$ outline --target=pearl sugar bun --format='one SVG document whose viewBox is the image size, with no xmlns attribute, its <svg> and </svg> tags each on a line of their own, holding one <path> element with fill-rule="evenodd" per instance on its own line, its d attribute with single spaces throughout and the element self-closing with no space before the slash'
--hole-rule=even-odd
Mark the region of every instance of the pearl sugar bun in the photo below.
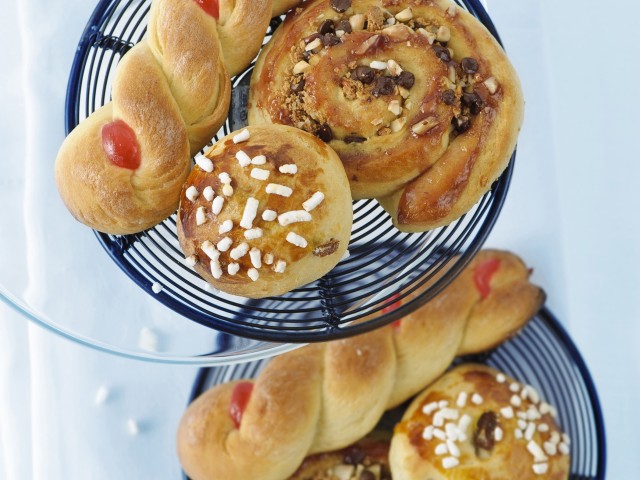
<svg viewBox="0 0 640 480">
<path fill-rule="evenodd" d="M 353 215 L 348 181 L 342 165 L 336 153 L 316 137 L 291 127 L 273 125 L 249 127 L 230 134 L 219 141 L 204 155 L 196 157 L 196 164 L 182 189 L 177 226 L 179 241 L 188 263 L 214 287 L 226 293 L 252 298 L 280 295 L 318 279 L 331 270 L 345 255 L 350 237 Z"/>
</svg>

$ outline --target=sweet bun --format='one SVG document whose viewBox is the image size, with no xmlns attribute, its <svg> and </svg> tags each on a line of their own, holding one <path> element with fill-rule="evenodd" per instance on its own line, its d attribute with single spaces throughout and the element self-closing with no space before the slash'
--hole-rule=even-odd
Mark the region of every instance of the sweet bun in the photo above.
<svg viewBox="0 0 640 480">
<path fill-rule="evenodd" d="M 390 462 L 394 480 L 412 480 L 479 479 L 490 478 L 495 480 L 534 479 L 564 480 L 568 478 L 570 465 L 568 436 L 562 433 L 555 420 L 556 409 L 543 401 L 533 387 L 524 385 L 485 365 L 465 364 L 451 370 L 414 399 L 405 414 L 401 423 L 396 426 L 390 449 Z"/>
<path fill-rule="evenodd" d="M 520 260 L 512 261 L 513 253 L 487 251 L 472 261 L 453 283 L 431 301 L 394 325 L 346 339 L 309 345 L 272 359 L 256 379 L 218 385 L 207 391 L 189 406 L 180 423 L 177 442 L 180 462 L 192 480 L 241 479 L 281 480 L 294 474 L 307 455 L 346 448 L 372 431 L 386 410 L 401 404 L 419 392 L 444 373 L 465 342 L 465 332 L 478 323 L 484 331 L 481 343 L 468 345 L 466 349 L 494 346 L 508 338 L 534 314 L 544 296 L 539 288 L 523 289 L 521 284 L 528 281 L 529 273 Z M 499 315 L 485 315 L 480 307 L 485 302 L 490 302 L 503 313 Z M 500 327 L 504 323 L 511 326 L 507 329 Z M 518 293 L 508 295 L 509 288 Z M 528 306 L 519 309 L 519 302 Z"/>
<path fill-rule="evenodd" d="M 55 161 L 55 179 L 63 202 L 77 220 L 96 230 L 111 234 L 132 234 L 152 227 L 174 213 L 178 205 L 180 191 L 191 167 L 191 158 L 211 141 L 228 115 L 231 91 L 230 76 L 244 70 L 254 58 L 261 46 L 272 15 L 279 15 L 297 3 L 290 0 L 154 0 L 151 4 L 146 37 L 122 57 L 116 69 L 111 92 L 112 100 L 80 123 L 63 142 Z"/>
<path fill-rule="evenodd" d="M 76 219 L 94 229 L 111 234 L 130 234 L 152 227 L 174 212 L 177 207 L 179 193 L 189 171 L 191 156 L 208 142 L 226 118 L 230 97 L 230 84 L 216 31 L 216 21 L 192 0 L 156 0 L 151 5 L 147 37 L 123 56 L 116 69 L 112 90 L 112 100 L 79 124 L 64 141 L 56 157 L 55 174 L 58 189 L 64 203 Z M 175 28 L 174 24 L 189 24 L 189 29 Z"/>
<path fill-rule="evenodd" d="M 500 45 L 477 19 L 448 0 L 356 0 L 350 1 L 312 0 L 290 13 L 261 53 L 252 76 L 249 111 L 249 124 L 283 123 L 314 133 L 336 150 L 345 167 L 354 198 L 378 198 L 391 215 L 397 228 L 406 231 L 422 231 L 450 223 L 472 208 L 506 167 L 514 148 L 523 117 L 523 98 L 518 78 Z"/>
<path fill-rule="evenodd" d="M 343 257 L 347 249 L 351 231 L 353 213 L 346 174 L 335 152 L 314 136 L 290 127 L 273 125 L 247 128 L 224 137 L 202 156 L 196 158 L 196 164 L 184 185 L 181 195 L 177 226 L 179 241 L 187 260 L 203 278 L 216 288 L 227 293 L 253 298 L 282 294 L 319 278 L 333 268 Z"/>
<path fill-rule="evenodd" d="M 391 480 L 391 475 L 388 458 L 390 436 L 388 432 L 380 430 L 373 433 L 346 448 L 330 452 L 320 453 L 306 457 L 299 469 L 287 480 L 325 480 L 329 479 L 348 480 Z"/>
<path fill-rule="evenodd" d="M 397 375 L 395 387 L 391 393 L 388 404 L 389 408 L 397 406 L 410 397 L 416 394 L 448 368 L 456 356 L 475 354 L 490 350 L 514 336 L 541 307 L 546 297 L 544 290 L 530 281 L 531 271 L 519 256 L 506 251 L 488 249 L 479 251 L 470 263 L 442 293 L 395 324 L 395 345 L 397 356 L 397 369 L 401 374 Z M 411 301 L 411 296 L 404 301 Z"/>
<path fill-rule="evenodd" d="M 272 17 L 278 17 L 302 1 L 300 0 L 213 0 L 219 3 L 219 11 L 218 28 L 219 38 L 225 57 L 225 62 L 231 76 L 239 75 L 253 61 L 263 44 L 264 36 Z"/>
</svg>

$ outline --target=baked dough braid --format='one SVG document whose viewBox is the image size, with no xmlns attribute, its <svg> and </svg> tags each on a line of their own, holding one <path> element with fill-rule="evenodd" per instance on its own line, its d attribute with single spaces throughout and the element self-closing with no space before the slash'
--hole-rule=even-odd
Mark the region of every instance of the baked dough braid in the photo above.
<svg viewBox="0 0 640 480">
<path fill-rule="evenodd" d="M 261 46 L 271 15 L 283 13 L 296 2 L 263 0 L 154 0 L 150 8 L 147 36 L 122 58 L 116 70 L 112 88 L 112 101 L 99 109 L 78 125 L 65 140 L 57 156 L 55 167 L 56 182 L 63 201 L 75 218 L 94 229 L 111 234 L 135 233 L 154 226 L 176 210 L 182 185 L 190 169 L 192 156 L 206 145 L 219 129 L 227 116 L 230 100 L 230 76 L 246 68 Z"/>
<path fill-rule="evenodd" d="M 518 77 L 500 45 L 479 21 L 450 0 L 311 0 L 289 15 L 260 54 L 252 76 L 249 115 L 249 124 L 283 123 L 314 133 L 336 150 L 345 167 L 354 199 L 377 198 L 392 217 L 396 226 L 402 231 L 423 231 L 451 223 L 472 208 L 508 165 L 523 118 L 523 99 Z"/>
<path fill-rule="evenodd" d="M 440 295 L 396 324 L 353 338 L 306 346 L 273 359 L 256 379 L 219 385 L 206 392 L 191 405 L 183 416 L 178 433 L 178 453 L 184 469 L 193 480 L 244 479 L 282 480 L 293 474 L 306 456 L 313 453 L 340 449 L 351 444 L 371 431 L 386 410 L 402 403 L 439 377 L 449 366 L 455 356 L 486 350 L 514 335 L 541 306 L 544 299 L 543 291 L 528 281 L 529 271 L 519 258 L 509 253 L 497 251 L 482 251 L 470 264 Z"/>
</svg>

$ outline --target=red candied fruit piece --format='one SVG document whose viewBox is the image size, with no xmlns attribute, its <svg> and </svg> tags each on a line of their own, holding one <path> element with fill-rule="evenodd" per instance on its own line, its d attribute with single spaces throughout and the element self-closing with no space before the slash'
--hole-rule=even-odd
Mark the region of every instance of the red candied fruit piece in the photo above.
<svg viewBox="0 0 640 480">
<path fill-rule="evenodd" d="M 213 17 L 217 20 L 219 19 L 219 0 L 194 0 L 205 12 Z"/>
<path fill-rule="evenodd" d="M 140 148 L 134 131 L 122 120 L 117 120 L 103 126 L 101 131 L 103 147 L 105 152 L 112 163 L 118 167 L 135 170 L 140 166 L 141 160 Z"/>
<path fill-rule="evenodd" d="M 252 393 L 253 387 L 253 383 L 249 382 L 239 382 L 234 388 L 232 392 L 229 408 L 229 414 L 236 428 L 239 428 L 242 420 L 243 415 Z"/>
<path fill-rule="evenodd" d="M 382 313 L 384 314 L 389 313 L 395 310 L 401 306 L 402 304 L 401 300 L 397 300 L 397 301 L 390 305 L 382 309 Z M 400 325 L 402 320 L 398 320 L 392 323 L 392 327 L 398 328 Z M 392 300 L 397 299 L 401 296 L 398 294 L 394 294 L 390 299 Z"/>
<path fill-rule="evenodd" d="M 491 292 L 490 282 L 495 274 L 499 269 L 500 265 L 500 259 L 490 259 L 479 263 L 474 270 L 474 280 L 476 288 L 483 299 L 488 297 Z"/>
</svg>

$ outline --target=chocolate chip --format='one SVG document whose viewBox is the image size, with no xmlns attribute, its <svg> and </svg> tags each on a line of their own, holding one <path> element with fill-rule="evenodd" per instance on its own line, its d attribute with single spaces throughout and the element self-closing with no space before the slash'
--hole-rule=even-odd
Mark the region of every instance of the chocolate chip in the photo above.
<svg viewBox="0 0 640 480">
<path fill-rule="evenodd" d="M 334 33 L 335 31 L 334 25 L 334 21 L 330 19 L 327 19 L 321 23 L 318 29 L 318 33 L 325 35 L 329 33 Z"/>
<path fill-rule="evenodd" d="M 474 92 L 470 93 L 464 93 L 462 97 L 462 104 L 469 108 L 470 112 L 475 115 L 479 113 L 484 106 L 484 102 L 480 96 L 477 93 Z"/>
<path fill-rule="evenodd" d="M 477 451 L 479 449 L 491 451 L 493 449 L 495 442 L 495 431 L 498 425 L 498 419 L 496 413 L 492 411 L 489 411 L 482 414 L 478 420 L 476 430 L 474 433 L 474 443 Z"/>
<path fill-rule="evenodd" d="M 351 7 L 351 0 L 331 0 L 331 6 L 336 12 L 341 13 L 345 12 L 347 10 Z"/>
<path fill-rule="evenodd" d="M 376 480 L 376 476 L 372 472 L 368 470 L 363 470 L 359 476 L 358 480 Z"/>
<path fill-rule="evenodd" d="M 293 81 L 291 84 L 291 89 L 294 93 L 298 93 L 303 91 L 305 86 L 305 82 L 304 78 L 300 77 L 297 81 Z"/>
<path fill-rule="evenodd" d="M 318 137 L 323 141 L 326 143 L 330 142 L 333 138 L 333 133 L 331 129 L 328 124 L 325 123 L 318 128 L 315 133 L 317 137 Z"/>
<path fill-rule="evenodd" d="M 341 20 L 337 25 L 335 29 L 336 31 L 341 30 L 346 33 L 350 33 L 352 32 L 352 28 L 351 23 L 347 20 Z"/>
<path fill-rule="evenodd" d="M 322 38 L 322 42 L 325 47 L 330 47 L 338 44 L 342 42 L 340 40 L 337 36 L 333 34 L 327 34 Z"/>
<path fill-rule="evenodd" d="M 448 49 L 440 45 L 434 44 L 432 47 L 437 57 L 441 60 L 446 63 L 448 63 L 451 61 L 451 57 L 450 53 Z"/>
<path fill-rule="evenodd" d="M 366 456 L 362 450 L 358 448 L 352 448 L 345 454 L 343 460 L 345 464 L 350 465 L 358 465 L 362 463 Z"/>
<path fill-rule="evenodd" d="M 457 133 L 461 134 L 469 130 L 471 126 L 470 120 L 469 117 L 465 116 L 461 116 L 459 117 L 455 117 L 452 121 L 452 122 Z"/>
<path fill-rule="evenodd" d="M 384 76 L 380 76 L 376 78 L 374 86 L 372 90 L 372 94 L 376 97 L 383 95 L 389 95 L 395 92 L 395 83 L 392 78 Z"/>
<path fill-rule="evenodd" d="M 311 51 L 304 51 L 302 54 L 303 59 L 308 62 L 309 60 L 313 54 L 313 52 Z"/>
<path fill-rule="evenodd" d="M 441 97 L 443 101 L 446 105 L 452 105 L 454 104 L 456 100 L 456 96 L 454 90 L 450 89 L 449 89 L 444 92 L 443 93 Z"/>
<path fill-rule="evenodd" d="M 354 72 L 356 79 L 365 84 L 370 84 L 375 78 L 375 72 L 372 68 L 365 66 L 357 66 Z"/>
<path fill-rule="evenodd" d="M 415 82 L 415 77 L 412 73 L 407 71 L 402 71 L 395 81 L 396 81 L 397 85 L 407 89 L 411 89 Z"/>
<path fill-rule="evenodd" d="M 479 67 L 477 60 L 476 59 L 470 57 L 466 57 L 462 59 L 461 63 L 462 69 L 465 73 L 469 74 L 473 74 L 477 72 Z"/>
<path fill-rule="evenodd" d="M 344 138 L 344 142 L 348 144 L 351 143 L 362 143 L 366 141 L 366 138 L 358 135 L 349 135 Z"/>
</svg>

